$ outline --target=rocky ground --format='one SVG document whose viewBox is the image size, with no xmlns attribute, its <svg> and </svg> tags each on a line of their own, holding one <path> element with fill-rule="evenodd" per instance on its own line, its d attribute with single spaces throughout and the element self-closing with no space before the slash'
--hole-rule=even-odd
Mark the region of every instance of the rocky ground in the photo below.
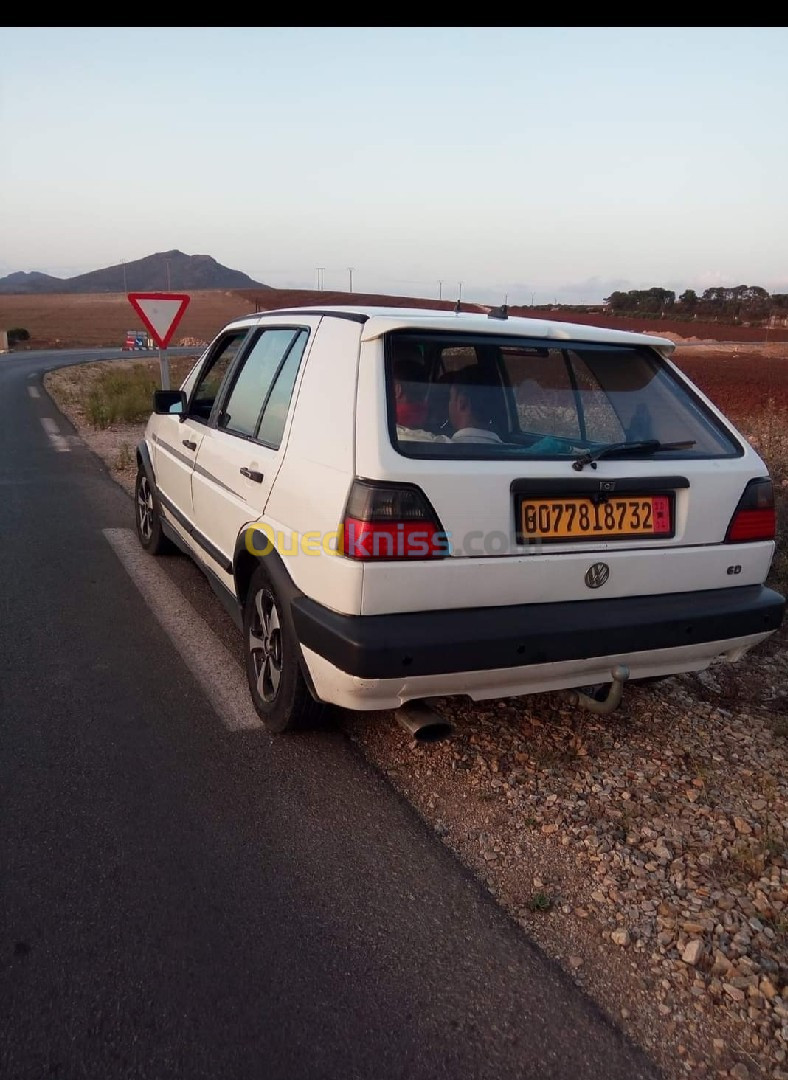
<svg viewBox="0 0 788 1080">
<path fill-rule="evenodd" d="M 788 720 L 784 695 L 769 688 L 786 686 L 785 638 L 763 646 L 740 664 L 673 678 L 651 687 L 630 686 L 618 711 L 604 718 L 581 712 L 556 695 L 472 705 L 445 698 L 434 705 L 455 727 L 451 740 L 418 745 L 404 730 L 360 716 L 344 719 L 349 735 L 528 932 L 584 986 L 673 1077 L 787 1077 L 788 1001 L 783 1000 L 788 972 L 788 859 L 788 786 L 784 774 Z"/>
<path fill-rule="evenodd" d="M 415 741 L 386 714 L 344 714 L 338 719 L 348 736 L 533 938 L 570 973 L 662 1067 L 668 1078 L 788 1078 L 788 782 L 785 771 L 788 730 L 788 632 L 782 631 L 737 664 L 627 688 L 619 710 L 603 718 L 570 706 L 566 698 L 548 694 L 476 705 L 452 698 L 434 701 L 435 709 L 453 725 L 452 738 L 432 744 Z M 143 428 L 129 424 L 96 433 L 85 424 L 72 387 L 64 395 L 56 375 L 47 377 L 47 387 L 127 492 L 133 485 L 133 449 Z"/>
</svg>

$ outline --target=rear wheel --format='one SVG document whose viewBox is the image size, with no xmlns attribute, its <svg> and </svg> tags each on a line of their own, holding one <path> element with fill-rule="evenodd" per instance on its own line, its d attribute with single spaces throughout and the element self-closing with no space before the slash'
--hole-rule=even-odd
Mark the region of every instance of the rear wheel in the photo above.
<svg viewBox="0 0 788 1080">
<path fill-rule="evenodd" d="M 244 608 L 244 627 L 246 672 L 253 703 L 267 730 L 274 735 L 316 726 L 325 714 L 326 706 L 312 697 L 301 669 L 298 641 L 265 566 L 261 563 L 252 576 Z"/>
<path fill-rule="evenodd" d="M 158 501 L 144 469 L 139 467 L 135 484 L 135 518 L 137 535 L 142 547 L 151 554 L 159 555 L 171 550 L 172 545 L 163 532 Z"/>
</svg>

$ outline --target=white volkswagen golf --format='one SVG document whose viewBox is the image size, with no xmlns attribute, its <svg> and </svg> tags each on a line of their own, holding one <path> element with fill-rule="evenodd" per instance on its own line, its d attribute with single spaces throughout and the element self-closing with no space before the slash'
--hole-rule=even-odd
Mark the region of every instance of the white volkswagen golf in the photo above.
<svg viewBox="0 0 788 1080">
<path fill-rule="evenodd" d="M 279 733 L 315 720 L 325 705 L 376 711 L 455 694 L 477 699 L 576 689 L 575 701 L 602 712 L 616 705 L 624 682 L 702 669 L 716 659 L 737 660 L 781 625 L 785 599 L 764 585 L 775 549 L 774 495 L 764 462 L 732 425 L 670 360 L 673 342 L 641 334 L 508 316 L 349 306 L 272 311 L 241 318 L 223 328 L 178 391 L 160 391 L 137 454 L 136 523 L 140 543 L 154 555 L 174 542 L 203 568 L 243 631 L 251 697 L 268 730 Z"/>
</svg>

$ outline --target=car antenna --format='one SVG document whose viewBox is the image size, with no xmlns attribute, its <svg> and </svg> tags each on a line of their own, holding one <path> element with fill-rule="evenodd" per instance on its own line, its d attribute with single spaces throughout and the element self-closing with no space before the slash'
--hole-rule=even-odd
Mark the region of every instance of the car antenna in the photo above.
<svg viewBox="0 0 788 1080">
<path fill-rule="evenodd" d="M 508 319 L 508 294 L 505 295 L 504 303 L 499 308 L 492 308 L 488 313 L 488 318 L 495 319 Z"/>
</svg>

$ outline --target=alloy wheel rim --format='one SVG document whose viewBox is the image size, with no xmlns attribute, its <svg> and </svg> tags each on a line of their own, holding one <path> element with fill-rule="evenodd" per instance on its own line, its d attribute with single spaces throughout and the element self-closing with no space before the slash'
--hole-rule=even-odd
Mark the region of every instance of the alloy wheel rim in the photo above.
<svg viewBox="0 0 788 1080">
<path fill-rule="evenodd" d="M 275 599 L 268 589 L 262 589 L 257 592 L 254 602 L 254 611 L 249 630 L 248 645 L 253 666 L 257 691 L 263 701 L 272 702 L 277 696 L 281 679 L 283 658 L 281 624 L 278 610 Z"/>
<path fill-rule="evenodd" d="M 142 537 L 146 541 L 151 538 L 153 527 L 153 503 L 152 494 L 147 479 L 143 477 L 140 482 L 138 489 L 137 500 L 139 526 Z"/>
</svg>

